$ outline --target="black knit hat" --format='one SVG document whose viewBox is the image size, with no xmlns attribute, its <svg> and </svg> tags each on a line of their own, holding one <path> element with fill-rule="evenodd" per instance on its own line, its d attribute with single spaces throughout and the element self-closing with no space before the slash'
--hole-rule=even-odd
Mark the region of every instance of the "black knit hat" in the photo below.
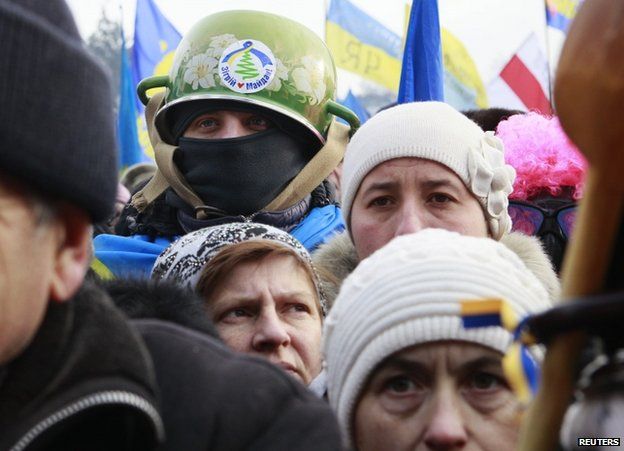
<svg viewBox="0 0 624 451">
<path fill-rule="evenodd" d="M 113 106 L 113 102 L 109 79 L 103 68 L 88 54 L 68 7 L 63 0 L 0 0 L 0 169 L 10 175 L 14 176 L 40 192 L 69 201 L 86 210 L 94 221 L 105 220 L 112 211 L 117 185 Z"/>
</svg>

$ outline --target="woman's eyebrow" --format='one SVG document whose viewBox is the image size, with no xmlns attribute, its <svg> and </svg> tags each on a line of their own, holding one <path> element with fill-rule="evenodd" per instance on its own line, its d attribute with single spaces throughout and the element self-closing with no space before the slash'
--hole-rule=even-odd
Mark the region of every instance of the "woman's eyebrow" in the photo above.
<svg viewBox="0 0 624 451">
<path fill-rule="evenodd" d="M 467 373 L 482 369 L 486 367 L 494 367 L 502 370 L 502 362 L 500 357 L 488 356 L 484 356 L 463 362 L 458 365 L 451 370 L 456 373 L 461 372 Z"/>
<path fill-rule="evenodd" d="M 430 372 L 429 367 L 425 364 L 419 361 L 404 358 L 400 357 L 390 357 L 381 363 L 375 372 L 378 372 L 384 370 L 398 370 L 413 373 L 426 373 Z"/>
<path fill-rule="evenodd" d="M 426 189 L 432 190 L 442 188 L 450 188 L 455 189 L 456 187 L 452 180 L 445 178 L 441 179 L 430 179 L 421 181 L 420 186 Z"/>
<path fill-rule="evenodd" d="M 374 182 L 367 186 L 364 186 L 363 191 L 363 193 L 367 193 L 375 191 L 385 191 L 390 190 L 397 187 L 397 182 L 391 181 L 384 181 L 382 182 Z"/>
</svg>

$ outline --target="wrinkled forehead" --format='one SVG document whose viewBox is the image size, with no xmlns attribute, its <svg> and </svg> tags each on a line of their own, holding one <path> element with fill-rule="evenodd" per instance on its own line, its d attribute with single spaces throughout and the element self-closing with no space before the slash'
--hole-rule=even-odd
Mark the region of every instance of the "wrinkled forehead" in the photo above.
<svg viewBox="0 0 624 451">
<path fill-rule="evenodd" d="M 418 344 L 402 349 L 388 356 L 378 364 L 372 373 L 375 374 L 381 371 L 393 368 L 418 372 L 427 372 L 431 373 L 440 372 L 451 374 L 459 373 L 462 369 L 471 368 L 475 369 L 490 365 L 501 365 L 503 355 L 500 351 L 475 343 L 456 340 L 445 340 Z"/>
<path fill-rule="evenodd" d="M 417 184 L 435 181 L 465 186 L 458 175 L 446 166 L 436 161 L 414 157 L 403 157 L 385 161 L 376 166 L 364 176 L 360 185 L 360 190 L 368 188 L 375 184 L 404 180 Z"/>
</svg>

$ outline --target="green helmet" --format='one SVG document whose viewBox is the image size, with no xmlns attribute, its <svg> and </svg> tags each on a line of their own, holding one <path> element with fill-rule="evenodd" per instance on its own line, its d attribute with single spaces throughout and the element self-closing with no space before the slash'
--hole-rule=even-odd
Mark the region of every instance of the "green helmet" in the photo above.
<svg viewBox="0 0 624 451">
<path fill-rule="evenodd" d="M 147 102 L 146 90 L 156 87 L 167 87 L 164 103 L 157 112 L 155 122 L 157 130 L 164 141 L 174 143 L 167 117 L 180 105 L 197 100 L 212 100 L 221 109 L 243 104 L 252 108 L 266 108 L 272 115 L 272 119 L 295 128 L 299 132 L 323 144 L 333 115 L 344 118 L 355 129 L 359 124 L 356 116 L 349 110 L 334 102 L 336 89 L 336 72 L 333 60 L 324 42 L 313 32 L 299 23 L 277 15 L 254 11 L 227 11 L 208 16 L 197 23 L 185 36 L 177 48 L 169 76 L 150 77 L 139 84 L 138 91 L 142 101 Z"/>
</svg>

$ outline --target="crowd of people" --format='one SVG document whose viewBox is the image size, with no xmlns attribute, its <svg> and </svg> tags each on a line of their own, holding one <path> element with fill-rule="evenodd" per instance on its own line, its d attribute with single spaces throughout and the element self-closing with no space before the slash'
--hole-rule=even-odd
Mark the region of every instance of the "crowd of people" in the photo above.
<svg viewBox="0 0 624 451">
<path fill-rule="evenodd" d="M 548 310 L 560 300 L 559 272 L 582 192 L 587 163 L 563 132 L 556 117 L 510 110 L 458 111 L 444 102 L 417 102 L 386 107 L 361 126 L 353 113 L 335 102 L 336 72 L 331 55 L 319 36 L 294 21 L 268 13 L 230 10 L 201 19 L 180 42 L 164 91 L 153 94 L 157 79 L 139 85 L 156 162 L 127 169 L 118 182 L 112 94 L 105 69 L 86 51 L 65 0 L 0 0 L 0 134 L 4 142 L 0 163 L 0 450 L 391 450 L 515 450 L 526 404 L 504 359 L 513 359 L 514 326 L 522 319 Z M 521 346 L 523 376 L 535 382 L 544 352 L 543 346 Z"/>
</svg>

